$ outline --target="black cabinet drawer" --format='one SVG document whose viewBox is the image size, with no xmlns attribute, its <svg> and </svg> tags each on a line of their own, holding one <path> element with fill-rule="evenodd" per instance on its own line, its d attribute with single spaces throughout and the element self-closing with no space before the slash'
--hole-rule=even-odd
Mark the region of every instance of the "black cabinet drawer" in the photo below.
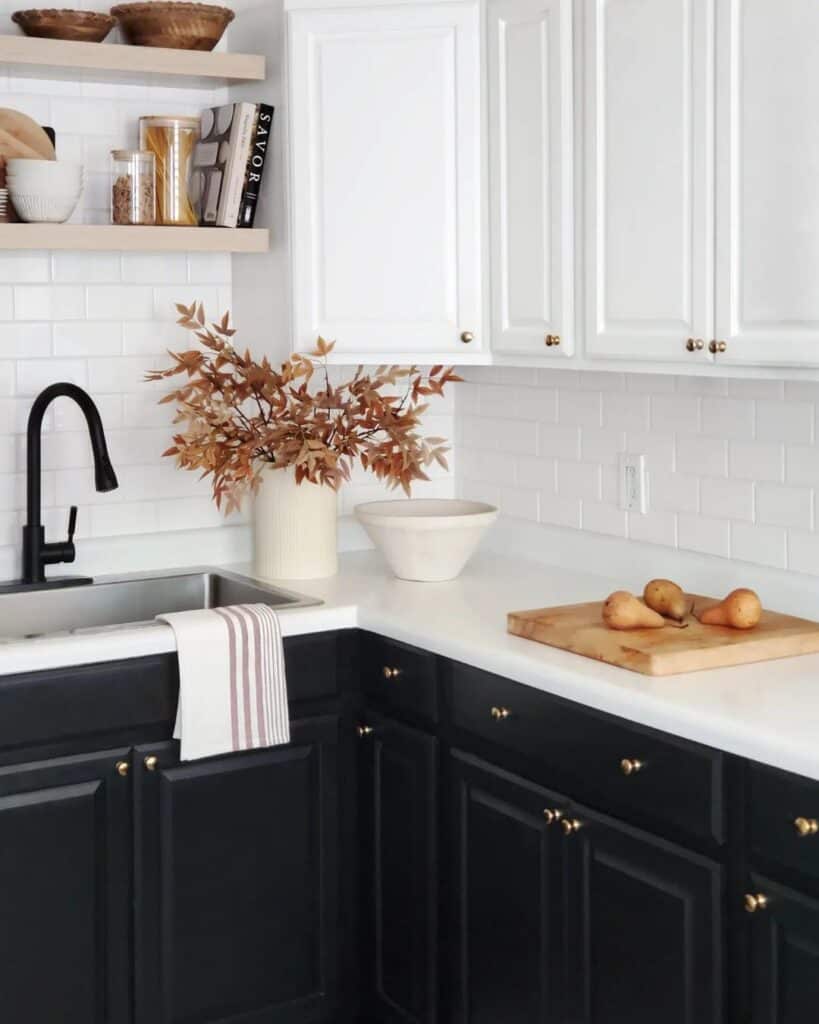
<svg viewBox="0 0 819 1024">
<path fill-rule="evenodd" d="M 751 848 L 757 854 L 807 875 L 819 878 L 819 782 L 757 764 L 750 764 L 749 769 L 749 811 L 748 816 Z"/>
<path fill-rule="evenodd" d="M 364 693 L 380 705 L 398 712 L 407 712 L 430 721 L 437 721 L 437 662 L 433 654 L 396 641 L 365 633 L 362 638 L 363 648 L 361 685 Z"/>
<path fill-rule="evenodd" d="M 630 808 L 645 818 L 722 843 L 724 836 L 723 781 L 724 754 L 614 718 L 512 681 L 459 663 L 452 666 L 450 705 L 453 725 L 543 764 L 549 785 L 567 790 L 571 795 L 628 813 Z"/>
</svg>

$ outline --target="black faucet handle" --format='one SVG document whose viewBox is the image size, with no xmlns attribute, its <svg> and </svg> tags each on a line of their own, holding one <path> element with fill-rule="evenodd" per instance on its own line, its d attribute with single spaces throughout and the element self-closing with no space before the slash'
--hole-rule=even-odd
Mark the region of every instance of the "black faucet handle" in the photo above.
<svg viewBox="0 0 819 1024">
<path fill-rule="evenodd" d="M 76 530 L 78 507 L 72 505 L 69 510 L 68 527 L 68 543 L 72 544 Z"/>
</svg>

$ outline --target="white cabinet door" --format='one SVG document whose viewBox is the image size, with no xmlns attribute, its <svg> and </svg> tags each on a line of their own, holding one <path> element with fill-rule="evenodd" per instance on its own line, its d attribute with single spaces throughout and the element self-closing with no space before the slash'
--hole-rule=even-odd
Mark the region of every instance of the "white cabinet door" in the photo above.
<svg viewBox="0 0 819 1024">
<path fill-rule="evenodd" d="M 713 0 L 586 0 L 586 244 L 586 341 L 588 353 L 596 357 L 694 361 L 710 359 L 706 342 L 713 337 L 714 230 L 713 225 L 714 19 Z M 706 343 L 690 353 L 685 344 L 690 337 Z"/>
<path fill-rule="evenodd" d="M 716 339 L 727 347 L 717 361 L 748 364 L 819 365 L 819 62 L 816 55 L 819 36 L 819 2 L 807 0 L 720 0 L 718 32 L 717 240 Z"/>
<path fill-rule="evenodd" d="M 292 10 L 288 14 L 294 348 L 311 350 L 318 334 L 337 341 L 336 354 L 342 358 L 416 359 L 435 353 L 471 357 L 482 344 L 481 255 L 481 97 L 479 15 L 476 2 Z"/>
<path fill-rule="evenodd" d="M 541 355 L 572 355 L 574 338 L 573 191 L 572 0 L 490 0 L 488 11 L 488 65 L 489 87 L 492 311 L 492 347 L 496 352 Z"/>
</svg>

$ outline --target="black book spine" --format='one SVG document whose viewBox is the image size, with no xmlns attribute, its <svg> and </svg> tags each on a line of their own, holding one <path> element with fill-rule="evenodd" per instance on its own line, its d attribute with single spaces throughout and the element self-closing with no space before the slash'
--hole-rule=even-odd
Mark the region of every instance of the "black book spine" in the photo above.
<svg viewBox="0 0 819 1024">
<path fill-rule="evenodd" d="M 266 104 L 259 104 L 254 136 L 247 165 L 244 188 L 240 205 L 237 226 L 241 228 L 253 228 L 268 149 L 271 140 L 274 108 Z"/>
</svg>

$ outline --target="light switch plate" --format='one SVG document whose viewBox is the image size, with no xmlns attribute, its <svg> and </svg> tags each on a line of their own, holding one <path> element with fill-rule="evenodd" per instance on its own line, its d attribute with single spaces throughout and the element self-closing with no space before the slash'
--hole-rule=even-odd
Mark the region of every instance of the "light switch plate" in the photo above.
<svg viewBox="0 0 819 1024">
<path fill-rule="evenodd" d="M 645 473 L 645 458 L 644 454 L 620 453 L 619 458 L 619 504 L 621 509 L 646 514 L 647 510 Z"/>
</svg>

